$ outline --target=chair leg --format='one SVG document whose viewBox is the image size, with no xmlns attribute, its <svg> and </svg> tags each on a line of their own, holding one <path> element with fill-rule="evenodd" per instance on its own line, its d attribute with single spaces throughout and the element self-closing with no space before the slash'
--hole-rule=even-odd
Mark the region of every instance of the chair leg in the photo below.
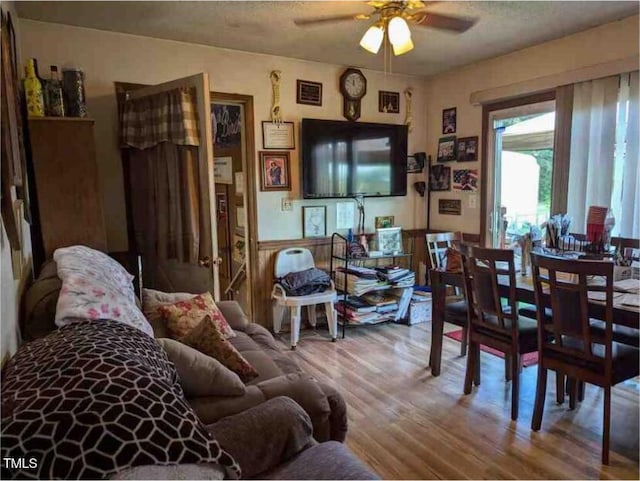
<svg viewBox="0 0 640 481">
<path fill-rule="evenodd" d="M 316 315 L 316 305 L 308 305 L 309 306 L 306 306 L 307 310 L 307 314 L 308 320 L 310 325 L 314 328 L 316 327 L 317 320 Z"/>
<path fill-rule="evenodd" d="M 603 431 L 602 454 L 602 463 L 608 466 L 609 462 L 609 455 L 610 433 L 611 405 L 611 386 L 606 386 L 604 389 L 604 408 Z"/>
<path fill-rule="evenodd" d="M 326 314 L 329 331 L 332 341 L 335 342 L 337 338 L 337 330 L 338 332 L 337 323 L 337 317 L 335 307 L 333 302 L 326 302 L 324 305 Z"/>
<path fill-rule="evenodd" d="M 467 358 L 467 363 L 465 375 L 464 385 L 464 389 L 463 391 L 465 395 L 470 394 L 472 389 L 472 382 L 476 372 L 476 364 L 480 361 L 476 355 L 476 351 L 479 347 L 477 343 L 472 340 L 469 345 L 469 352 Z"/>
<path fill-rule="evenodd" d="M 531 429 L 535 431 L 540 431 L 543 414 L 545 400 L 547 380 L 547 369 L 539 365 L 538 372 L 536 390 L 536 395 L 532 420 Z M 560 374 L 556 371 L 556 379 L 561 378 Z"/>
<path fill-rule="evenodd" d="M 275 334 L 279 333 L 281 329 L 282 323 L 285 307 L 279 304 L 275 303 L 272 308 L 273 320 L 273 329 Z"/>
<path fill-rule="evenodd" d="M 479 386 L 481 381 L 481 370 L 480 353 L 481 351 L 479 345 L 478 346 L 475 353 L 472 354 L 476 357 L 475 364 L 475 371 L 474 382 L 476 386 Z M 471 355 L 471 352 L 470 354 L 467 355 Z"/>
<path fill-rule="evenodd" d="M 583 381 L 578 381 L 577 392 L 577 398 L 579 402 L 580 402 L 584 401 L 585 391 L 585 382 Z"/>
<path fill-rule="evenodd" d="M 564 375 L 560 372 L 556 370 L 555 376 L 556 374 L 556 400 L 558 404 L 563 404 L 565 397 L 565 384 Z"/>
<path fill-rule="evenodd" d="M 299 339 L 300 327 L 301 310 L 300 306 L 295 306 L 290 309 L 292 310 L 291 317 L 291 341 L 290 343 L 292 351 L 296 349 L 297 343 Z"/>
<path fill-rule="evenodd" d="M 468 339 L 469 331 L 467 327 L 462 328 L 462 334 L 460 352 L 460 356 L 464 357 L 467 353 Z"/>
<path fill-rule="evenodd" d="M 507 382 L 512 380 L 512 375 L 511 377 L 512 372 L 511 365 L 512 362 L 511 355 L 507 353 L 505 353 L 505 358 L 504 356 L 505 364 L 505 381 L 508 381 Z"/>
<path fill-rule="evenodd" d="M 520 372 L 519 374 L 520 366 L 520 356 L 518 353 L 514 353 L 511 359 L 512 377 L 512 389 L 511 412 L 511 419 L 516 421 L 518 417 L 519 405 L 519 388 Z"/>
<path fill-rule="evenodd" d="M 569 409 L 571 410 L 575 409 L 576 405 L 577 391 L 577 386 L 578 382 L 576 378 L 568 378 L 569 400 Z"/>
</svg>

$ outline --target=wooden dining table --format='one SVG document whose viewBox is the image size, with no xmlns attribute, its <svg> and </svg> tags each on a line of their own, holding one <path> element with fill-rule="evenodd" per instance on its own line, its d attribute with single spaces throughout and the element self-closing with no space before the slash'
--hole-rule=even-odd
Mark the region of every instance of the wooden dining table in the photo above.
<svg viewBox="0 0 640 481">
<path fill-rule="evenodd" d="M 462 273 L 455 273 L 438 270 L 430 270 L 430 275 L 432 294 L 432 329 L 430 362 L 431 372 L 434 377 L 440 375 L 441 367 L 442 348 L 444 332 L 445 306 L 448 286 L 464 289 L 464 279 Z M 640 330 L 640 310 L 636 307 L 625 305 L 614 298 L 613 309 L 613 320 L 615 324 Z M 535 299 L 533 283 L 531 275 L 523 276 L 518 274 L 516 280 L 516 301 L 535 305 Z M 605 320 L 605 306 L 604 302 L 589 300 L 589 316 L 594 319 Z M 505 284 L 499 284 L 499 292 L 500 296 L 509 297 L 509 287 Z"/>
</svg>

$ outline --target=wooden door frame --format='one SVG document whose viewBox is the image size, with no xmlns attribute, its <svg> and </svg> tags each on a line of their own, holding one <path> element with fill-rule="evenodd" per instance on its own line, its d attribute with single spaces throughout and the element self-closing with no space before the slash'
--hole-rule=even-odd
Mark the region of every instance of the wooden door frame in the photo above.
<svg viewBox="0 0 640 481">
<path fill-rule="evenodd" d="M 557 91 L 552 90 L 537 93 L 530 95 L 482 105 L 482 142 L 481 147 L 482 151 L 481 174 L 481 204 L 480 241 L 481 245 L 487 245 L 486 235 L 487 231 L 486 219 L 487 215 L 487 183 L 484 179 L 488 179 L 488 135 L 490 130 L 489 119 L 492 112 L 526 105 L 548 101 L 555 100 Z M 554 151 L 554 162 L 555 160 L 555 149 Z"/>
<path fill-rule="evenodd" d="M 253 96 L 247 95 L 210 91 L 210 103 L 216 100 L 221 101 L 236 102 L 244 105 L 245 155 L 243 162 L 245 189 L 247 194 L 246 199 L 245 212 L 247 216 L 248 258 L 246 273 L 249 290 L 248 294 L 250 312 L 245 313 L 249 319 L 253 319 L 253 314 L 258 311 L 257 298 L 254 294 L 259 287 L 259 280 L 255 274 L 258 261 L 257 222 L 257 191 L 256 174 L 255 141 L 254 102 Z M 126 150 L 120 149 L 122 162 L 128 237 L 128 250 L 132 252 L 134 243 L 133 238 L 134 233 L 131 212 L 131 199 L 127 188 L 129 184 L 128 173 L 126 166 Z M 118 121 L 121 121 L 122 107 L 127 90 L 133 90 L 148 86 L 144 84 L 121 82 L 114 82 L 118 111 Z M 210 214 L 215 216 L 215 211 Z"/>
<path fill-rule="evenodd" d="M 249 319 L 253 320 L 253 314 L 257 312 L 257 308 L 255 292 L 260 287 L 255 268 L 258 261 L 258 252 L 257 231 L 258 227 L 257 216 L 257 193 L 255 147 L 254 99 L 252 95 L 237 94 L 211 91 L 210 96 L 212 104 L 215 101 L 237 103 L 244 105 L 244 129 L 245 155 L 243 159 L 244 185 L 246 196 L 245 212 L 247 217 L 246 230 L 248 248 L 247 255 L 246 277 L 249 288 L 248 293 L 250 312 L 245 313 Z"/>
</svg>

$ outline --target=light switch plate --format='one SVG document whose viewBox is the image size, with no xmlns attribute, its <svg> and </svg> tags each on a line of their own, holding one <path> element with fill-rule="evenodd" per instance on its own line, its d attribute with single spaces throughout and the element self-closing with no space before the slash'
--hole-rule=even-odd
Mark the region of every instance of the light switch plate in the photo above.
<svg viewBox="0 0 640 481">
<path fill-rule="evenodd" d="M 281 210 L 284 211 L 292 211 L 293 209 L 292 199 L 286 198 L 282 198 L 281 203 Z"/>
<path fill-rule="evenodd" d="M 478 208 L 477 207 L 477 195 L 475 194 L 470 194 L 468 198 L 468 207 L 472 209 Z"/>
</svg>

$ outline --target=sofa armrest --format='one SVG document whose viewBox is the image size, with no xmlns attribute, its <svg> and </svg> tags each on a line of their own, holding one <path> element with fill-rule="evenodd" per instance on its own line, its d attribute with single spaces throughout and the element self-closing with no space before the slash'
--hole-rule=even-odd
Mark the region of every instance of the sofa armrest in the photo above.
<svg viewBox="0 0 640 481">
<path fill-rule="evenodd" d="M 312 426 L 310 418 L 304 410 L 288 397 L 277 397 L 241 413 L 221 419 L 207 428 L 225 451 L 229 453 L 240 465 L 243 478 L 250 478 L 279 466 L 308 447 L 316 444 L 312 436 Z"/>
<path fill-rule="evenodd" d="M 249 322 L 245 314 L 237 301 L 221 301 L 216 303 L 228 323 L 233 330 L 244 331 Z"/>
<path fill-rule="evenodd" d="M 336 432 L 332 432 L 335 415 L 340 420 L 347 410 L 342 410 L 333 416 L 332 409 L 332 403 L 337 406 L 334 393 L 330 393 L 331 403 L 320 384 L 307 374 L 303 373 L 292 373 L 283 375 L 248 386 L 244 396 L 224 397 L 220 396 L 191 398 L 188 401 L 200 419 L 205 424 L 211 424 L 224 417 L 236 414 L 258 405 L 268 400 L 281 396 L 289 397 L 298 403 L 310 417 L 313 427 L 313 436 L 317 441 L 322 442 L 332 439 L 342 441 L 346 427 L 346 421 Z M 337 396 L 341 398 L 339 394 L 335 392 Z"/>
<path fill-rule="evenodd" d="M 310 417 L 313 425 L 314 438 L 319 442 L 323 442 L 331 439 L 329 418 L 331 413 L 331 408 L 326 396 L 320 387 L 319 383 L 309 375 L 305 373 L 291 373 L 257 383 L 255 386 L 259 388 L 267 400 L 280 396 L 285 396 L 289 397 L 298 403 Z"/>
</svg>

